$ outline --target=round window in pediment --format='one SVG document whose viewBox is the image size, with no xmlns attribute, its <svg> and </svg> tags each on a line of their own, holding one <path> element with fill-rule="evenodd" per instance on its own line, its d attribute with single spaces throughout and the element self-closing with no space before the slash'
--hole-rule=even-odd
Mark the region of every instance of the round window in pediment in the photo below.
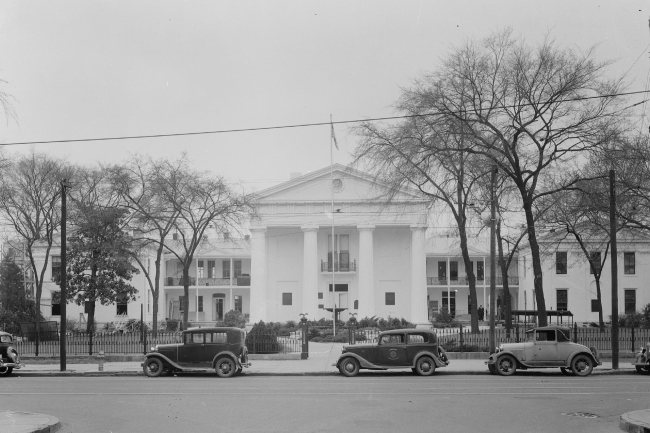
<svg viewBox="0 0 650 433">
<path fill-rule="evenodd" d="M 337 178 L 332 181 L 332 188 L 334 192 L 339 192 L 343 190 L 344 184 L 343 186 L 343 181 L 339 178 Z"/>
</svg>

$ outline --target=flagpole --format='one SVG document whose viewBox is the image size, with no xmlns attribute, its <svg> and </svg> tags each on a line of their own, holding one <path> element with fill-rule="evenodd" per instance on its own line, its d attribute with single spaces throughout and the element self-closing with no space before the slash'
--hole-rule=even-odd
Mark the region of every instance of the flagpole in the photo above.
<svg viewBox="0 0 650 433">
<path fill-rule="evenodd" d="M 331 192 L 331 207 L 332 223 L 331 227 L 332 231 L 332 287 L 333 311 L 333 336 L 336 337 L 336 313 L 335 270 L 335 242 L 334 219 L 334 189 L 333 166 L 333 149 L 334 133 L 332 115 L 330 115 L 331 130 L 330 145 L 330 155 L 331 159 L 330 168 L 330 174 L 331 180 L 330 184 Z"/>
</svg>

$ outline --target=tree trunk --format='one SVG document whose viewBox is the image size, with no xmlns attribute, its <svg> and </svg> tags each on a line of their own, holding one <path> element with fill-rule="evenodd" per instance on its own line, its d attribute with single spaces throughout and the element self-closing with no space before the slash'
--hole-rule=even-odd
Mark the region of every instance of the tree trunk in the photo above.
<svg viewBox="0 0 650 433">
<path fill-rule="evenodd" d="M 540 256 L 539 245 L 536 238 L 534 218 L 532 207 L 532 203 L 529 198 L 524 198 L 524 208 L 526 219 L 529 243 L 533 267 L 535 296 L 537 304 L 537 308 L 538 326 L 547 326 L 548 322 L 547 318 L 545 300 L 543 289 L 543 281 L 541 260 Z"/>
<path fill-rule="evenodd" d="M 595 278 L 597 293 L 598 308 L 599 318 L 599 329 L 601 333 L 605 333 L 605 328 L 603 316 L 602 302 L 601 291 L 600 279 L 600 275 L 599 275 Z"/>
<path fill-rule="evenodd" d="M 509 290 L 508 273 L 508 262 L 505 260 L 503 252 L 503 246 L 500 228 L 501 228 L 501 222 L 499 221 L 496 232 L 497 236 L 497 242 L 499 261 L 502 277 L 502 283 L 504 295 L 503 302 L 503 309 L 505 318 L 506 336 L 509 339 L 512 326 L 511 307 L 511 298 Z"/>
<path fill-rule="evenodd" d="M 477 302 L 476 280 L 472 264 L 470 260 L 467 242 L 467 237 L 465 228 L 463 224 L 459 224 L 460 245 L 462 254 L 469 283 L 470 302 L 471 326 L 471 333 L 479 333 Z"/>
<path fill-rule="evenodd" d="M 35 332 L 36 330 L 35 337 L 36 337 L 35 342 L 35 356 L 39 355 L 40 332 L 40 309 L 41 293 L 36 293 L 36 300 L 34 310 L 35 308 L 35 323 L 36 327 Z"/>
<path fill-rule="evenodd" d="M 152 334 L 153 338 L 157 338 L 158 326 L 157 320 L 158 310 L 158 305 L 159 293 L 155 290 L 152 295 L 153 299 L 153 313 Z"/>
<path fill-rule="evenodd" d="M 157 318 L 158 314 L 158 303 L 160 291 L 160 268 L 162 251 L 163 250 L 159 249 L 158 254 L 154 263 L 155 267 L 155 276 L 153 296 L 153 303 L 154 301 L 153 310 L 153 325 L 152 323 L 153 331 L 153 337 L 157 338 L 158 326 Z"/>
<path fill-rule="evenodd" d="M 188 266 L 184 266 L 183 271 L 184 300 L 183 301 L 183 330 L 188 329 L 189 309 L 189 271 Z"/>
</svg>

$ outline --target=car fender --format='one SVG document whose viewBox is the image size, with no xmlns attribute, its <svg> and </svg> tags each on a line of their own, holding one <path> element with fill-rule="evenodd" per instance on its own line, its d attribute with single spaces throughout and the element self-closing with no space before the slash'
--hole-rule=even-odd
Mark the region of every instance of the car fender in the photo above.
<svg viewBox="0 0 650 433">
<path fill-rule="evenodd" d="M 185 369 L 179 365 L 178 364 L 167 357 L 161 354 L 155 353 L 149 353 L 145 355 L 145 361 L 150 358 L 157 358 L 161 360 L 164 364 L 168 364 L 174 368 L 181 370 Z"/>
<path fill-rule="evenodd" d="M 414 358 L 413 365 L 412 363 L 412 368 L 415 368 L 418 360 L 420 358 L 423 356 L 427 356 L 431 357 L 436 365 L 436 367 L 446 367 L 447 365 L 445 362 L 440 359 L 437 355 L 430 351 L 420 351 L 422 352 L 418 352 Z"/>
<path fill-rule="evenodd" d="M 494 363 L 496 364 L 501 357 L 505 355 L 509 355 L 513 357 L 516 361 L 518 369 L 521 366 L 528 368 L 533 368 L 535 367 L 531 365 L 521 361 L 517 355 L 514 352 L 507 350 L 492 354 L 494 355 L 490 355 L 494 357 Z"/>
<path fill-rule="evenodd" d="M 569 356 L 567 364 L 567 367 L 571 367 L 570 366 L 572 362 L 575 357 L 581 354 L 587 355 L 591 358 L 594 363 L 594 366 L 601 365 L 602 365 L 602 361 L 601 363 L 590 351 L 580 350 L 579 350 Z"/>
<path fill-rule="evenodd" d="M 216 365 L 217 360 L 221 357 L 226 356 L 232 359 L 236 364 L 238 368 L 239 368 L 243 367 L 239 359 L 233 352 L 229 351 L 222 351 L 217 354 L 213 359 L 212 364 L 213 369 Z"/>
<path fill-rule="evenodd" d="M 337 368 L 340 366 L 340 362 L 345 358 L 347 357 L 351 357 L 355 359 L 359 362 L 361 368 L 378 369 L 386 369 L 384 368 L 376 365 L 369 362 L 364 358 L 354 353 L 344 353 L 346 354 L 342 354 L 336 364 Z"/>
</svg>

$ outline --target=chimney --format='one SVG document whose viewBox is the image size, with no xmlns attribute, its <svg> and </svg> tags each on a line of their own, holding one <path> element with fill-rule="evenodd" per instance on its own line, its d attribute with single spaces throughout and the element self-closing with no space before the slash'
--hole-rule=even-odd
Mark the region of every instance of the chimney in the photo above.
<svg viewBox="0 0 650 433">
<path fill-rule="evenodd" d="M 290 175 L 290 180 L 292 180 L 303 175 L 302 174 L 301 172 L 291 172 Z"/>
</svg>

